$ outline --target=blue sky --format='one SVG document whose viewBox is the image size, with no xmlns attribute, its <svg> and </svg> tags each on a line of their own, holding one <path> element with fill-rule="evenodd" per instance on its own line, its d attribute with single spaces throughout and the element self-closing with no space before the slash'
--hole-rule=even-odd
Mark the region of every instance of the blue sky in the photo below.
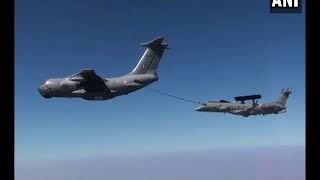
<svg viewBox="0 0 320 180">
<path fill-rule="evenodd" d="M 264 2 L 251 0 L 207 1 L 128 1 L 78 0 L 60 0 L 28 1 L 16 0 L 15 21 L 16 30 L 15 91 L 15 127 L 16 161 L 37 161 L 47 159 L 59 159 L 105 155 L 123 155 L 139 153 L 176 152 L 211 149 L 225 147 L 246 147 L 292 145 L 304 145 L 305 141 L 305 21 L 304 14 L 269 14 L 269 1 Z M 183 97 L 199 101 L 222 99 L 233 100 L 233 96 L 260 93 L 263 101 L 272 101 L 278 97 L 282 88 L 289 87 L 293 92 L 287 103 L 288 110 L 286 114 L 244 118 L 227 114 L 201 113 L 193 111 L 196 106 L 151 92 L 145 89 L 107 101 L 98 102 L 86 101 L 82 99 L 44 99 L 37 93 L 37 88 L 46 78 L 61 77 L 76 73 L 85 68 L 92 68 L 103 77 L 119 76 L 132 70 L 145 50 L 138 44 L 162 35 L 172 49 L 165 52 L 159 67 L 160 80 L 150 86 Z"/>
</svg>

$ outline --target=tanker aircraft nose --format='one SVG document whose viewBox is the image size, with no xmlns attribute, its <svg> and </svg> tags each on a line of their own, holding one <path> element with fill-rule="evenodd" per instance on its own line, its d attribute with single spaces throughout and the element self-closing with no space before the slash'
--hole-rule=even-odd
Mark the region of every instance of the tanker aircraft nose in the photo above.
<svg viewBox="0 0 320 180">
<path fill-rule="evenodd" d="M 47 93 L 48 88 L 46 84 L 49 84 L 51 82 L 45 81 L 41 86 L 37 88 L 40 95 L 45 98 L 50 98 L 50 97 Z"/>
</svg>

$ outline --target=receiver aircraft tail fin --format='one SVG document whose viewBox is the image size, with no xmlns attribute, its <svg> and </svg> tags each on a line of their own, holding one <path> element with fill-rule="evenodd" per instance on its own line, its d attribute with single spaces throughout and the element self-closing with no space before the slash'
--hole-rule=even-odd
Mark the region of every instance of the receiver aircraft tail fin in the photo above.
<svg viewBox="0 0 320 180">
<path fill-rule="evenodd" d="M 145 43 L 141 43 L 140 45 L 147 48 L 136 66 L 132 71 L 130 74 L 138 74 L 155 73 L 159 64 L 161 58 L 163 54 L 165 49 L 167 49 L 168 44 L 164 43 L 162 43 L 164 39 L 165 38 L 159 37 L 157 38 Z"/>
<path fill-rule="evenodd" d="M 277 99 L 277 103 L 284 107 L 285 107 L 287 99 L 288 99 L 290 94 L 291 94 L 291 90 L 290 92 L 289 88 L 285 89 L 282 89 L 281 94 L 278 100 Z"/>
</svg>

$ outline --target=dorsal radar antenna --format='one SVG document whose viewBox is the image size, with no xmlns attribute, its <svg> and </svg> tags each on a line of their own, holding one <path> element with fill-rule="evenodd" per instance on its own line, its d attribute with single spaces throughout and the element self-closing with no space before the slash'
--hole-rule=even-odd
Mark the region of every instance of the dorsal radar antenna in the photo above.
<svg viewBox="0 0 320 180">
<path fill-rule="evenodd" d="M 260 97 L 262 96 L 258 94 L 256 95 L 243 96 L 239 96 L 235 97 L 236 102 L 237 101 L 240 101 L 242 105 L 243 104 L 245 104 L 243 103 L 247 100 L 252 100 L 254 105 L 255 104 L 256 104 L 255 100 L 258 99 L 262 98 Z"/>
</svg>

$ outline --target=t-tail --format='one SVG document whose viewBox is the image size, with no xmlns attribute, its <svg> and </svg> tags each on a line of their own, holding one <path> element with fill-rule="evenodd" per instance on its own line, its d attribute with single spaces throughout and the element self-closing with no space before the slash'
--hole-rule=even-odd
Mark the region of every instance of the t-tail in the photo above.
<svg viewBox="0 0 320 180">
<path fill-rule="evenodd" d="M 162 43 L 164 39 L 165 38 L 159 37 L 157 38 L 145 43 L 141 43 L 140 45 L 147 48 L 136 66 L 130 74 L 144 74 L 149 73 L 151 74 L 156 73 L 160 60 L 163 54 L 165 49 L 167 49 L 168 44 Z"/>
<path fill-rule="evenodd" d="M 277 103 L 284 107 L 286 106 L 286 102 L 288 98 L 291 93 L 291 90 L 290 92 L 289 88 L 285 89 L 282 89 L 281 94 L 279 98 L 276 102 Z"/>
</svg>

